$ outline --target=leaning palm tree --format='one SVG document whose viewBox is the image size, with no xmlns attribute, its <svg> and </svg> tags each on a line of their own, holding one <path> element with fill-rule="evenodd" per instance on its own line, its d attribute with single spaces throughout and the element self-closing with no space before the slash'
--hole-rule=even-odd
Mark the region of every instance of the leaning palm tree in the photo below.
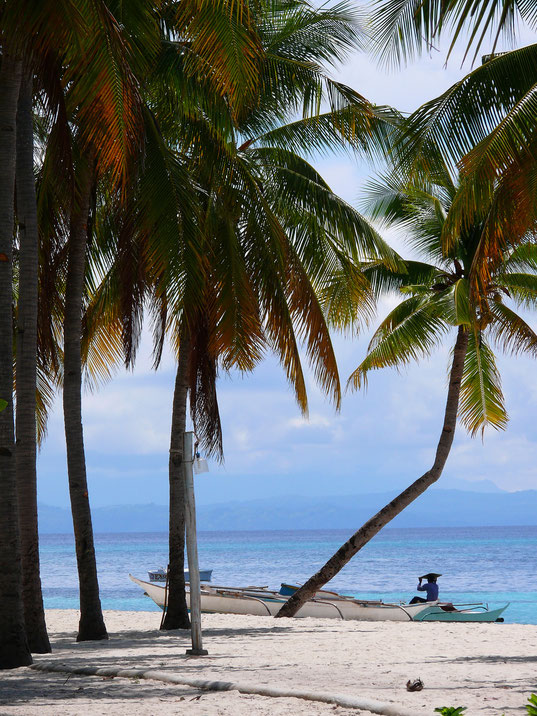
<svg viewBox="0 0 537 716">
<path fill-rule="evenodd" d="M 444 166 L 433 179 L 419 185 L 402 182 L 394 176 L 370 184 L 372 216 L 406 229 L 411 244 L 428 262 L 408 261 L 405 273 L 394 273 L 371 263 L 363 268 L 376 292 L 398 288 L 404 296 L 402 302 L 384 319 L 371 340 L 366 357 L 350 377 L 349 382 L 353 388 L 363 387 L 370 371 L 390 366 L 400 368 L 431 353 L 446 337 L 455 333 L 444 420 L 432 467 L 363 525 L 284 605 L 277 616 L 293 616 L 303 603 L 328 581 L 371 539 L 395 517 L 440 478 L 451 448 L 458 416 L 472 436 L 488 426 L 502 430 L 508 421 L 491 342 L 509 353 L 526 352 L 537 357 L 537 334 L 508 304 L 535 307 L 537 300 L 537 249 L 531 241 L 514 248 L 506 247 L 479 301 L 473 300 L 470 285 L 481 234 L 481 225 L 469 226 L 458 237 L 452 237 L 449 251 L 443 251 L 442 231 L 457 196 L 457 187 Z"/>
</svg>

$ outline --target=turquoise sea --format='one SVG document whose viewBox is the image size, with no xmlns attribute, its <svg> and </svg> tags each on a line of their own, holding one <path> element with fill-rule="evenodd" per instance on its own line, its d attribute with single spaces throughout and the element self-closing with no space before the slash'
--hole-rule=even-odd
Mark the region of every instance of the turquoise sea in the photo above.
<svg viewBox="0 0 537 716">
<path fill-rule="evenodd" d="M 361 550 L 330 584 L 333 589 L 364 598 L 388 601 L 408 600 L 414 595 L 418 575 L 431 571 L 442 573 L 439 583 L 441 599 L 455 602 L 485 602 L 495 606 L 511 602 L 505 614 L 505 622 L 537 624 L 537 527 L 522 527 L 386 529 Z M 198 535 L 200 567 L 213 569 L 212 583 L 229 586 L 265 585 L 278 589 L 281 582 L 300 583 L 316 572 L 351 534 L 349 530 L 321 530 L 317 531 L 202 532 Z M 103 609 L 158 611 L 157 607 L 128 578 L 129 573 L 147 580 L 147 570 L 165 565 L 167 561 L 167 535 L 163 533 L 96 534 L 96 548 Z M 72 535 L 61 534 L 41 536 L 41 567 L 45 608 L 78 608 L 77 570 Z"/>
</svg>

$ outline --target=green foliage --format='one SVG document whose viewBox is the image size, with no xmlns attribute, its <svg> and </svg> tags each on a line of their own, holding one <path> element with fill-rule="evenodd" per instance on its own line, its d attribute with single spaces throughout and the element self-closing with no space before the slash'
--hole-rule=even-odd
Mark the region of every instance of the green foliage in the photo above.
<svg viewBox="0 0 537 716">
<path fill-rule="evenodd" d="M 7 407 L 8 403 L 6 400 L 0 398 L 0 412 L 1 412 Z"/>
<path fill-rule="evenodd" d="M 528 700 L 528 704 L 526 705 L 526 709 L 529 715 L 532 716 L 537 716 L 537 694 L 532 693 Z"/>
<path fill-rule="evenodd" d="M 457 707 L 439 707 L 435 708 L 435 713 L 439 713 L 443 716 L 459 716 L 468 708 L 461 706 Z M 531 716 L 537 716 L 537 694 L 532 693 L 528 700 L 528 704 L 526 706 L 527 713 Z"/>
</svg>

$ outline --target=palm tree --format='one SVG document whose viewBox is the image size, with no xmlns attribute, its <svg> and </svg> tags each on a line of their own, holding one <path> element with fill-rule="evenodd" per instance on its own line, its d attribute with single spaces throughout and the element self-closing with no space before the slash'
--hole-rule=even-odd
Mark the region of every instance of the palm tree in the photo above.
<svg viewBox="0 0 537 716">
<path fill-rule="evenodd" d="M 0 568 L 7 571 L 0 587 L 0 669 L 14 668 L 32 663 L 25 631 L 22 598 L 22 579 L 15 468 L 14 414 L 12 393 L 13 389 L 12 307 L 14 194 L 16 163 L 16 116 L 23 62 L 7 52 L 3 42 L 0 64 L 0 295 L 0 398 L 8 404 L 0 413 Z"/>
<path fill-rule="evenodd" d="M 10 112 L 14 94 L 14 81 L 19 84 L 23 60 L 25 74 L 38 76 L 46 108 L 63 128 L 64 137 L 69 135 L 69 121 L 78 121 L 80 144 L 87 149 L 95 142 L 100 148 L 98 160 L 99 170 L 119 179 L 123 176 L 125 158 L 136 137 L 136 103 L 132 76 L 125 68 L 124 57 L 128 52 L 118 25 L 104 1 L 84 3 L 67 0 L 60 9 L 53 3 L 40 3 L 38 7 L 12 2 L 4 3 L 0 25 L 3 80 L 0 87 L 0 104 Z M 20 430 L 25 432 L 23 450 L 26 465 L 32 460 L 24 423 L 28 424 L 35 400 L 29 384 L 36 379 L 30 376 L 30 346 L 35 327 L 30 325 L 37 312 L 32 304 L 36 299 L 34 274 L 25 269 L 20 277 L 18 289 L 28 342 L 19 341 L 22 396 L 27 396 L 32 405 L 21 406 Z M 22 507 L 31 508 L 24 518 L 24 543 L 25 575 L 39 571 L 35 541 L 37 532 L 36 513 L 32 506 L 35 477 L 35 465 L 21 486 Z M 9 510 L 9 517 L 1 521 L 2 546 L 10 550 L 14 570 L 21 569 L 15 523 L 16 503 L 12 501 L 10 466 L 15 457 L 12 444 L 6 447 L 6 487 L 2 495 L 2 508 Z M 11 371 L 12 353 L 9 340 L 4 335 L 0 372 L 6 382 L 2 389 L 8 399 L 8 408 L 2 416 L 4 438 L 9 443 L 13 415 L 6 379 Z M 41 601 L 36 591 L 27 605 L 34 649 L 46 648 Z M 7 201 L 9 192 L 13 193 L 13 182 L 10 172 L 15 160 L 15 142 L 8 140 L 2 151 L 2 187 Z M 11 314 L 11 298 L 8 294 L 11 283 L 11 252 L 1 242 L 6 274 L 2 279 L 1 312 L 6 321 Z M 19 579 L 8 576 L 9 596 L 0 593 L 1 612 L 16 619 L 19 612 L 9 603 L 18 592 Z M 1 235 L 13 234 L 12 196 L 0 212 Z M 21 265 L 28 267 L 32 261 L 30 243 L 21 235 Z M 7 113 L 3 118 L 3 132 L 10 130 L 14 141 L 16 126 Z M 31 210 L 23 202 L 32 200 L 27 192 L 19 207 L 29 221 Z M 19 648 L 13 643 L 14 659 L 18 658 Z M 16 630 L 2 631 L 16 636 Z M 27 588 L 24 595 L 30 600 L 30 594 Z M 42 631 L 36 636 L 35 627 Z"/>
<path fill-rule="evenodd" d="M 93 30 L 92 36 L 84 39 L 87 66 L 75 61 L 70 65 L 56 61 L 57 82 L 66 82 L 68 89 L 61 99 L 61 111 L 56 120 L 57 132 L 51 136 L 69 146 L 67 161 L 70 173 L 59 178 L 59 184 L 68 197 L 62 207 L 65 216 L 57 224 L 59 231 L 68 226 L 67 254 L 68 260 L 65 284 L 63 398 L 69 486 L 80 589 L 80 617 L 77 641 L 108 638 L 101 609 L 85 463 L 81 405 L 82 365 L 81 345 L 82 323 L 82 299 L 84 283 L 87 230 L 95 178 L 101 173 L 109 174 L 113 183 L 124 183 L 127 162 L 135 150 L 140 132 L 140 103 L 136 80 L 123 55 L 127 39 L 118 22 L 102 3 L 94 5 L 89 14 L 88 22 Z M 59 162 L 57 143 L 49 142 L 43 175 L 50 177 L 50 165 Z M 102 123 L 95 124 L 96 111 L 108 117 L 109 132 L 116 137 L 112 145 L 102 137 Z M 79 72 L 87 73 L 82 82 Z M 71 76 L 75 81 L 67 83 Z"/>
<path fill-rule="evenodd" d="M 481 234 L 481 225 L 470 226 L 457 237 L 452 238 L 449 251 L 443 252 L 442 235 L 450 210 L 457 198 L 457 187 L 445 166 L 426 184 L 408 184 L 393 176 L 370 185 L 372 215 L 407 230 L 412 244 L 429 262 L 408 262 L 406 273 L 394 273 L 373 264 L 363 268 L 376 291 L 399 288 L 405 298 L 383 321 L 372 337 L 366 357 L 350 377 L 349 382 L 355 389 L 363 386 L 370 371 L 388 366 L 401 367 L 430 353 L 456 328 L 444 421 L 432 467 L 363 525 L 286 603 L 277 616 L 293 616 L 303 603 L 338 572 L 372 537 L 440 478 L 452 444 L 458 416 L 472 435 L 490 426 L 502 430 L 508 421 L 490 339 L 508 353 L 526 352 L 537 356 L 537 335 L 526 322 L 505 303 L 506 298 L 521 306 L 535 306 L 537 297 L 537 249 L 531 242 L 512 248 L 505 248 L 480 301 L 472 299 L 470 284 Z"/>
<path fill-rule="evenodd" d="M 189 392 L 196 433 L 209 451 L 220 455 L 221 440 L 215 384 L 219 367 L 252 370 L 267 349 L 273 349 L 280 356 L 301 408 L 306 411 L 307 401 L 298 343 L 304 338 L 321 383 L 338 404 L 340 395 L 338 374 L 322 307 L 335 315 L 354 314 L 356 305 L 368 297 L 365 280 L 346 257 L 348 252 L 360 256 L 359 243 L 367 245 L 367 254 L 377 250 L 378 256 L 395 262 L 394 256 L 358 213 L 336 197 L 315 170 L 295 153 L 275 147 L 250 145 L 239 153 L 233 143 L 221 145 L 220 160 L 212 165 L 215 179 L 206 195 L 206 215 L 200 226 L 204 233 L 191 247 L 187 241 L 174 257 L 163 237 L 158 246 L 151 243 L 162 229 L 151 223 L 125 247 L 121 219 L 111 221 L 115 243 L 105 251 L 115 260 L 94 297 L 86 324 L 94 330 L 104 316 L 113 330 L 119 316 L 128 347 L 134 352 L 140 306 L 151 296 L 158 350 L 167 331 L 178 356 L 170 446 L 170 516 L 170 574 L 178 573 L 178 583 L 170 579 L 168 609 L 162 628 L 185 628 L 188 624 L 182 610 L 184 530 L 180 517 L 184 500 L 181 467 L 183 434 L 186 428 L 187 396 Z M 171 199 L 173 184 L 164 192 L 164 184 L 158 183 L 158 195 Z M 125 229 L 133 229 L 134 212 L 124 215 Z M 201 267 L 194 265 L 198 255 L 206 257 Z M 96 225 L 97 231 L 105 233 L 111 227 Z M 307 215 L 307 227 L 299 225 Z M 134 286 L 127 277 L 140 282 Z M 125 302 L 119 300 L 125 289 Z"/>
<path fill-rule="evenodd" d="M 19 235 L 18 268 L 18 285 L 20 292 L 16 315 L 16 477 L 18 496 L 23 579 L 24 620 L 30 649 L 33 653 L 46 653 L 51 651 L 45 623 L 39 564 L 39 551 L 37 511 L 36 458 L 37 435 L 36 420 L 38 275 L 38 250 L 39 246 L 37 212 L 34 172 L 33 83 L 33 73 L 27 70 L 23 76 L 20 89 L 17 119 L 17 153 L 16 176 L 17 195 L 16 208 Z"/>
<path fill-rule="evenodd" d="M 363 221 L 338 199 L 309 165 L 291 152 L 259 150 L 251 146 L 243 155 L 228 156 L 229 166 L 215 165 L 217 180 L 210 188 L 206 218 L 203 224 L 205 254 L 208 258 L 203 287 L 204 309 L 194 312 L 187 295 L 182 312 L 172 318 L 173 334 L 178 336 L 178 364 L 174 396 L 170 453 L 170 503 L 177 506 L 170 514 L 170 579 L 168 608 L 163 624 L 164 629 L 178 628 L 179 607 L 174 606 L 181 598 L 174 595 L 174 565 L 179 574 L 183 572 L 182 553 L 183 525 L 177 526 L 178 503 L 184 503 L 181 473 L 182 437 L 186 427 L 186 401 L 189 394 L 196 433 L 209 451 L 221 453 L 221 440 L 215 384 L 219 366 L 226 369 L 236 365 L 243 370 L 252 370 L 266 349 L 273 349 L 280 358 L 301 409 L 307 411 L 307 398 L 299 351 L 299 343 L 304 340 L 318 380 L 338 405 L 340 396 L 339 379 L 334 355 L 320 299 L 315 290 L 329 283 L 328 270 L 344 274 L 349 268 L 343 250 L 336 242 L 364 235 Z M 300 208 L 308 217 L 307 231 L 297 225 L 296 220 Z M 367 295 L 362 285 L 349 300 Z"/>
<path fill-rule="evenodd" d="M 333 277 L 355 277 L 354 289 L 347 292 L 345 309 L 352 312 L 367 293 L 357 289 L 359 281 L 345 254 L 356 255 L 364 247 L 392 260 L 394 256 L 358 214 L 331 193 L 330 188 L 299 153 L 319 147 L 366 146 L 369 133 L 386 140 L 388 134 L 387 111 L 375 109 L 354 92 L 330 80 L 321 68 L 321 60 L 337 62 L 357 40 L 353 16 L 344 5 L 316 11 L 307 2 L 287 1 L 271 4 L 258 18 L 259 37 L 266 56 L 261 66 L 258 95 L 252 107 L 227 114 L 225 106 L 217 107 L 218 121 L 201 112 L 190 118 L 188 136 L 193 174 L 202 191 L 201 246 L 205 261 L 202 274 L 201 307 L 193 308 L 199 297 L 184 295 L 181 309 L 172 316 L 175 335 L 180 337 L 170 450 L 170 577 L 168 610 L 162 625 L 166 630 L 185 625 L 183 605 L 183 490 L 180 470 L 188 391 L 196 433 L 209 451 L 221 453 L 221 439 L 215 383 L 219 367 L 252 370 L 267 348 L 273 349 L 280 358 L 301 409 L 307 411 L 307 399 L 298 346 L 303 339 L 318 380 L 338 406 L 340 397 L 339 378 L 321 300 L 343 309 L 343 300 L 335 295 Z M 318 114 L 323 97 L 330 99 L 330 112 Z M 305 119 L 289 123 L 284 120 L 301 111 Z"/>
<path fill-rule="evenodd" d="M 81 400 L 82 376 L 81 338 L 82 332 L 82 300 L 84 283 L 87 228 L 93 187 L 94 161 L 91 156 L 88 164 L 80 158 L 76 169 L 75 198 L 71 212 L 68 245 L 68 265 L 65 295 L 64 338 L 64 367 L 63 404 L 70 498 L 72 512 L 80 589 L 80 617 L 77 641 L 104 639 L 108 638 L 101 609 L 85 463 Z"/>
<path fill-rule="evenodd" d="M 227 4 L 209 4 L 193 0 L 177 6 L 174 2 L 165 4 L 161 19 L 167 46 L 182 64 L 183 78 L 192 88 L 203 76 L 208 96 L 224 95 L 236 112 L 245 98 L 249 99 L 258 79 L 257 58 L 258 44 L 250 13 L 245 3 Z M 141 173 L 133 172 L 131 185 L 140 202 L 119 233 L 123 240 L 137 223 L 133 217 L 146 210 L 140 232 L 146 238 L 149 223 L 153 228 L 150 243 L 168 233 L 162 244 L 171 250 L 168 256 L 169 264 L 162 269 L 166 276 L 174 265 L 179 276 L 185 275 L 183 267 L 177 265 L 183 255 L 193 257 L 189 248 L 195 216 L 189 217 L 187 212 L 195 207 L 189 204 L 191 177 L 186 174 L 174 153 L 162 145 L 161 131 L 148 107 L 144 114 L 146 125 L 146 142 L 141 152 L 144 158 L 140 163 Z M 169 617 L 174 614 L 174 593 L 179 595 L 180 602 L 173 628 L 188 626 L 183 568 L 184 538 L 184 506 L 181 464 L 183 427 L 176 428 L 185 412 L 175 401 L 170 459 L 170 536 L 171 572 Z M 133 358 L 135 345 L 136 320 L 128 316 L 125 332 L 128 364 Z M 132 306 L 133 315 L 137 314 L 144 291 L 133 285 L 134 293 L 123 302 Z M 172 205 L 154 192 L 154 186 L 162 186 L 163 180 Z M 124 218 L 126 207 L 133 208 L 133 202 L 120 197 L 119 210 Z M 147 177 L 152 174 L 156 180 L 148 193 Z M 134 268 L 134 275 L 142 275 L 143 264 Z M 186 94 L 180 99 L 188 106 L 191 100 Z M 191 270 L 186 273 L 191 281 L 197 272 Z M 152 265 L 149 272 L 156 276 L 156 266 Z M 170 211 L 163 217 L 162 205 Z M 145 261 L 155 260 L 148 252 Z M 148 195 L 153 195 L 154 205 L 148 201 Z M 179 383 L 176 394 L 181 394 Z"/>
<path fill-rule="evenodd" d="M 305 3 L 285 0 L 255 16 L 264 53 L 255 101 L 245 92 L 241 105 L 228 92 L 222 99 L 199 77 L 193 78 L 188 70 L 189 53 L 178 51 L 173 37 L 165 42 L 156 78 L 148 83 L 148 102 L 169 145 L 147 155 L 162 158 L 140 163 L 142 172 L 134 182 L 136 199 L 128 209 L 117 202 L 117 217 L 99 224 L 96 230 L 116 236 L 116 250 L 107 249 L 113 263 L 92 307 L 91 314 L 122 321 L 128 361 L 133 360 L 143 303 L 151 294 L 158 353 L 167 330 L 178 355 L 170 447 L 170 576 L 168 609 L 163 628 L 188 627 L 183 575 L 184 539 L 182 444 L 186 420 L 188 392 L 197 433 L 208 449 L 220 454 L 221 441 L 215 383 L 219 368 L 252 369 L 268 347 L 277 351 L 304 411 L 307 400 L 298 347 L 303 338 L 321 384 L 338 404 L 340 391 L 336 365 L 322 308 L 326 306 L 333 315 L 355 311 L 356 302 L 366 297 L 365 282 L 345 254 L 396 257 L 358 214 L 336 197 L 315 170 L 299 154 L 318 147 L 367 146 L 369 135 L 374 135 L 379 145 L 390 133 L 387 110 L 374 108 L 353 91 L 330 80 L 321 68 L 321 59 L 336 62 L 357 38 L 354 17 L 343 6 L 318 12 Z M 185 233 L 186 210 L 177 203 L 177 175 L 184 163 L 198 192 L 192 227 Z M 330 99 L 330 112 L 318 114 L 323 97 Z M 285 119 L 301 112 L 306 118 L 285 125 Z M 160 171 L 149 181 L 151 167 Z M 156 204 L 147 199 L 158 192 Z"/>
</svg>

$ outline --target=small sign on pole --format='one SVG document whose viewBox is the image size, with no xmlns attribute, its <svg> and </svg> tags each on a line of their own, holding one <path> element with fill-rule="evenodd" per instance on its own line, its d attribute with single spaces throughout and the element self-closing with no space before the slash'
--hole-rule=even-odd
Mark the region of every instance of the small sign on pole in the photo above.
<svg viewBox="0 0 537 716">
<path fill-rule="evenodd" d="M 193 465 L 193 470 L 194 474 L 200 474 L 209 472 L 208 464 L 206 459 L 200 457 L 198 452 L 194 458 Z"/>
</svg>

